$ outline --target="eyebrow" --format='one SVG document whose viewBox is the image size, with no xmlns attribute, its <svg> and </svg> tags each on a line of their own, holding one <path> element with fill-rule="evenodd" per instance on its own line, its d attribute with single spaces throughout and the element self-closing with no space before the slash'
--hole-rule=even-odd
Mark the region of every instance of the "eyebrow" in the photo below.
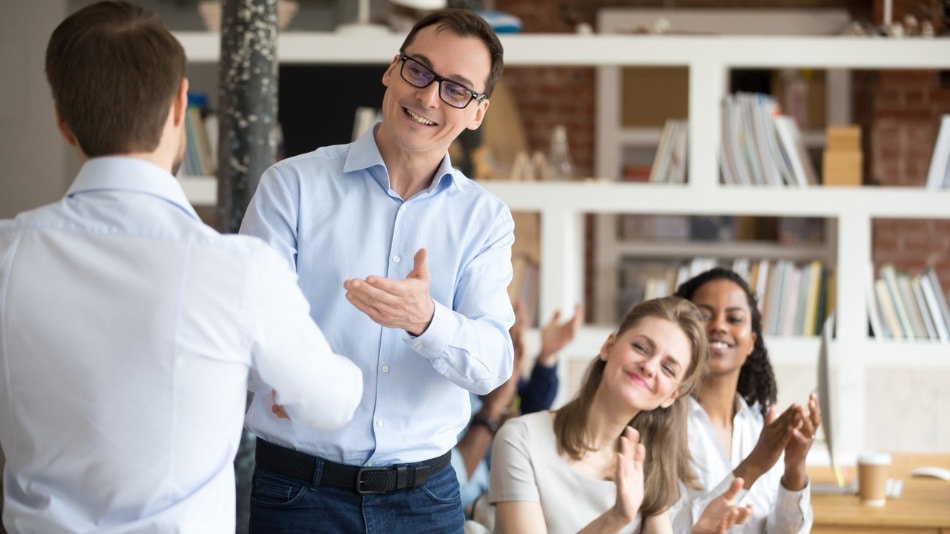
<svg viewBox="0 0 950 534">
<path fill-rule="evenodd" d="M 734 306 L 726 308 L 726 312 L 739 312 L 747 314 L 750 312 L 747 309 L 740 306 Z M 711 306 L 706 304 L 694 304 L 699 308 L 713 311 L 715 309 Z"/>
<path fill-rule="evenodd" d="M 652 338 L 646 334 L 635 334 L 631 341 L 641 339 L 650 346 L 650 354 L 653 355 L 657 349 L 656 345 Z M 679 371 L 683 367 L 681 364 L 672 354 L 667 353 L 660 356 L 662 360 L 675 366 Z"/>
<path fill-rule="evenodd" d="M 441 75 L 443 74 L 436 73 L 432 66 L 431 60 L 423 54 L 413 54 L 406 51 L 403 54 L 421 63 L 435 74 L 447 80 L 455 82 L 460 84 L 471 90 L 477 94 L 481 95 L 482 93 L 473 89 L 475 86 L 474 82 L 463 75 L 459 74 Z"/>
<path fill-rule="evenodd" d="M 670 354 L 666 354 L 663 359 L 668 363 L 676 367 L 678 369 L 676 370 L 682 369 L 682 365 L 680 363 L 674 356 Z"/>
</svg>

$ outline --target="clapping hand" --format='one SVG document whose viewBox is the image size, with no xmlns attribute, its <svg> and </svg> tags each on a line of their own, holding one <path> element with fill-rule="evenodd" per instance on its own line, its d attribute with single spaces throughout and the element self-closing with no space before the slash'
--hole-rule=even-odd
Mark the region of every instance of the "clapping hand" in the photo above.
<svg viewBox="0 0 950 534">
<path fill-rule="evenodd" d="M 766 423 L 752 452 L 734 470 L 734 475 L 744 479 L 746 488 L 751 487 L 757 479 L 770 469 L 778 461 L 796 430 L 802 423 L 802 413 L 798 405 L 793 404 L 776 418 L 774 406 L 770 407 L 766 419 Z"/>
<path fill-rule="evenodd" d="M 745 523 L 751 516 L 753 510 L 751 505 L 741 506 L 732 503 L 745 483 L 742 478 L 736 477 L 727 490 L 708 504 L 697 522 L 691 530 L 692 534 L 724 534 L 733 526 Z"/>
<path fill-rule="evenodd" d="M 800 424 L 793 432 L 785 447 L 785 472 L 781 483 L 789 490 L 801 490 L 807 482 L 807 477 L 805 466 L 807 455 L 812 445 L 821 422 L 821 414 L 819 404 L 815 393 L 810 393 L 807 404 L 808 408 L 807 414 L 804 407 L 798 407 Z"/>
<path fill-rule="evenodd" d="M 637 516 L 644 497 L 644 464 L 646 453 L 644 445 L 639 442 L 639 432 L 632 427 L 627 426 L 620 440 L 620 450 L 617 455 L 616 482 L 617 496 L 613 511 L 616 517 L 625 524 L 632 522 Z"/>
<path fill-rule="evenodd" d="M 816 394 L 811 392 L 808 401 L 808 410 L 807 415 L 803 407 L 799 408 L 801 424 L 794 432 L 785 449 L 785 459 L 786 463 L 803 463 L 809 451 L 821 422 L 821 414 Z"/>
</svg>

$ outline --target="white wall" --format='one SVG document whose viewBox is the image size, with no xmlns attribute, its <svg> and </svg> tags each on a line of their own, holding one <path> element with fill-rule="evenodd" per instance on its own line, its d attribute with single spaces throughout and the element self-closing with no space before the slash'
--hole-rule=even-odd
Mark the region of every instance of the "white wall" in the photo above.
<svg viewBox="0 0 950 534">
<path fill-rule="evenodd" d="M 66 2 L 62 0 L 4 0 L 0 5 L 0 114 L 0 218 L 8 218 L 21 211 L 54 201 L 64 193 L 77 164 L 77 158 L 56 130 L 51 98 L 44 72 L 44 59 L 46 44 L 50 34 L 66 13 Z"/>
</svg>

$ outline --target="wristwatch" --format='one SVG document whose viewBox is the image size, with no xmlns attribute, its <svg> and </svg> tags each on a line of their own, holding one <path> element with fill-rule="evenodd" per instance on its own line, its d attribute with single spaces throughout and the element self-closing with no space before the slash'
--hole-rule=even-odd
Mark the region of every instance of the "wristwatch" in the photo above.
<svg viewBox="0 0 950 534">
<path fill-rule="evenodd" d="M 501 423 L 496 419 L 489 418 L 489 417 L 479 412 L 474 415 L 471 420 L 470 425 L 480 425 L 485 427 L 494 435 L 499 428 Z"/>
</svg>

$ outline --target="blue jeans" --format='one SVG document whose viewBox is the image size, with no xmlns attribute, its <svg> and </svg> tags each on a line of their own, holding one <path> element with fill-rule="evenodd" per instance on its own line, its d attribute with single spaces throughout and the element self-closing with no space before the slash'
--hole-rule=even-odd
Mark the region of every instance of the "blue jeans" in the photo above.
<svg viewBox="0 0 950 534">
<path fill-rule="evenodd" d="M 457 477 L 450 465 L 429 477 L 423 486 L 379 494 L 360 495 L 353 490 L 304 482 L 274 472 L 258 466 L 255 470 L 252 485 L 249 532 L 263 534 L 290 533 L 327 533 L 331 534 L 368 533 L 463 533 L 464 518 Z M 314 477 L 319 480 L 319 467 Z"/>
</svg>

